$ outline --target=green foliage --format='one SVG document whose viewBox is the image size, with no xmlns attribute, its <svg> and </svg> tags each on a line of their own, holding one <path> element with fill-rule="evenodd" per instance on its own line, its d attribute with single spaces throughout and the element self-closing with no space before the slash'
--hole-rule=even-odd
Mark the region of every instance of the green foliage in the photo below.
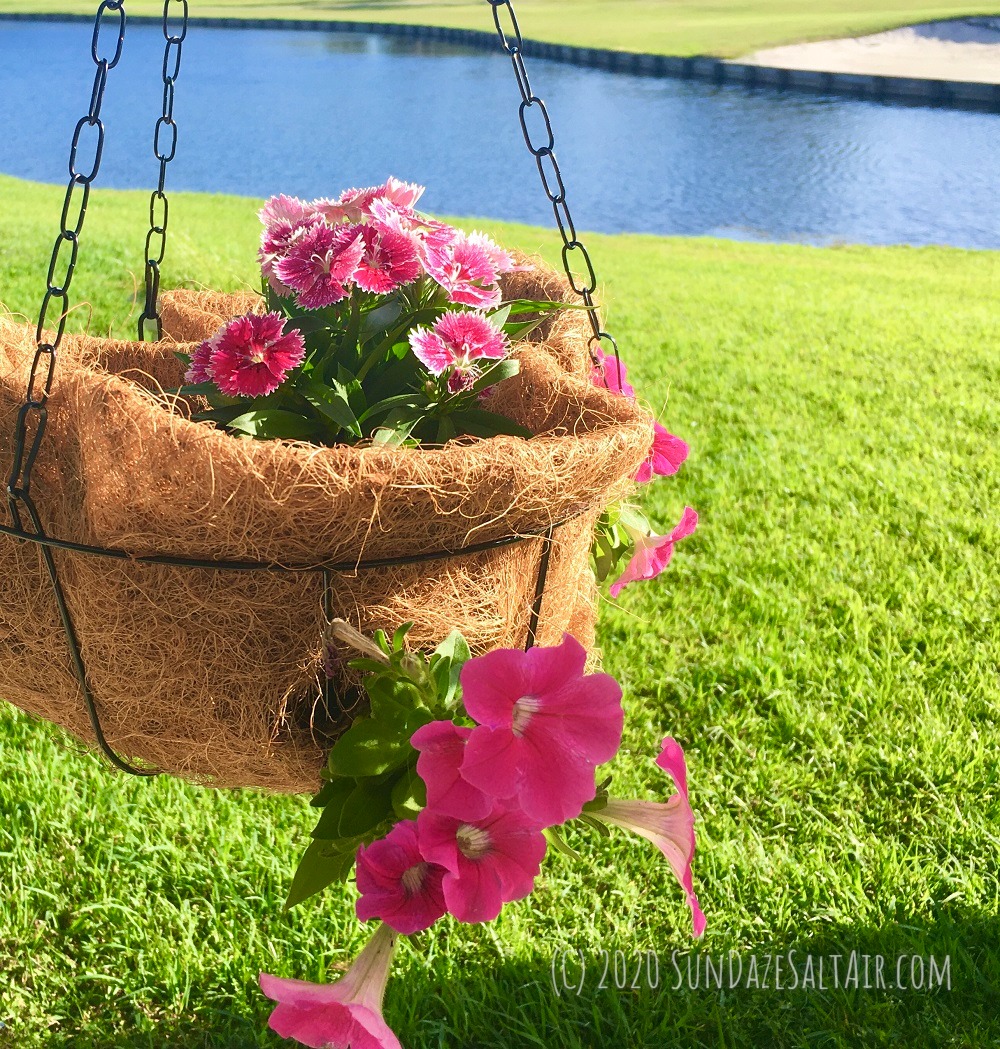
<svg viewBox="0 0 1000 1049">
<path fill-rule="evenodd" d="M 637 538 L 651 534 L 650 523 L 638 507 L 627 504 L 617 504 L 604 511 L 597 522 L 592 550 L 592 564 L 597 582 L 602 583 L 619 574 L 634 554 Z"/>
<path fill-rule="evenodd" d="M 455 630 L 428 656 L 406 651 L 405 638 L 412 624 L 403 624 L 390 639 L 380 631 L 374 638 L 385 654 L 386 662 L 364 657 L 348 665 L 366 673 L 360 684 L 368 700 L 368 713 L 356 717 L 332 747 L 324 774 L 325 783 L 310 804 L 323 810 L 295 876 L 285 905 L 289 908 L 350 875 L 358 846 L 383 837 L 397 821 L 414 818 L 426 804 L 426 790 L 416 770 L 417 753 L 409 741 L 415 731 L 433 720 L 456 717 L 460 668 L 471 655 L 466 640 Z"/>
<path fill-rule="evenodd" d="M 274 392 L 256 397 L 227 397 L 211 381 L 185 385 L 179 393 L 206 397 L 211 407 L 195 414 L 194 419 L 212 422 L 233 434 L 263 440 L 283 438 L 329 445 L 369 441 L 377 445 L 443 444 L 458 436 L 492 437 L 501 434 L 530 438 L 531 432 L 514 421 L 481 407 L 481 394 L 519 373 L 519 361 L 510 358 L 480 363 L 467 387 L 455 390 L 449 386 L 450 370 L 433 377 L 409 349 L 408 334 L 419 327 L 430 326 L 452 308 L 444 289 L 425 276 L 415 282 L 389 295 L 370 294 L 355 288 L 347 299 L 323 309 L 301 311 L 292 297 L 282 297 L 265 285 L 268 309 L 286 316 L 285 331 L 299 330 L 306 344 L 306 358 Z M 563 303 L 513 300 L 486 314 L 492 325 L 513 343 L 526 337 L 550 312 L 573 307 Z M 176 355 L 187 365 L 191 358 L 180 352 Z"/>
<path fill-rule="evenodd" d="M 597 642 L 628 700 L 626 739 L 615 768 L 614 795 L 662 800 L 671 787 L 652 759 L 666 730 L 685 746 L 698 840 L 694 881 L 710 924 L 701 957 L 785 950 L 952 956 L 951 992 L 672 990 L 671 951 L 684 969 L 692 947 L 686 910 L 658 852 L 617 832 L 599 841 L 566 831 L 569 847 L 587 847 L 587 866 L 550 853 L 536 891 L 484 928 L 449 922 L 399 953 L 386 998 L 387 1019 L 407 1048 L 550 1049 L 955 1047 L 1000 1045 L 1000 883 L 997 871 L 1000 608 L 1000 533 L 995 490 L 1000 475 L 998 254 L 937 249 L 788 246 L 692 239 L 587 236 L 630 376 L 668 429 L 689 441 L 692 455 L 677 476 L 644 487 L 644 513 L 666 527 L 690 504 L 702 518 L 657 584 L 627 588 L 619 608 L 604 605 Z M 335 885 L 314 905 L 283 913 L 291 868 L 318 813 L 300 798 L 207 789 L 165 778 L 142 782 L 112 773 L 53 729 L 6 708 L 0 718 L 0 1047 L 24 1049 L 275 1049 L 259 971 L 327 983 L 345 969 L 370 934 L 355 921 L 353 890 Z M 140 276 L 149 194 L 94 191 L 73 296 L 93 305 L 93 330 L 132 333 L 133 272 Z M 253 279 L 255 201 L 171 194 L 171 237 L 163 278 L 232 290 Z M 0 177 L 0 300 L 26 315 L 36 311 L 64 191 Z M 556 994 L 551 984 L 552 956 L 581 950 L 593 967 L 613 951 L 657 951 L 664 965 L 661 987 Z M 498 223 L 488 229 L 504 243 L 560 262 L 557 234 Z"/>
</svg>

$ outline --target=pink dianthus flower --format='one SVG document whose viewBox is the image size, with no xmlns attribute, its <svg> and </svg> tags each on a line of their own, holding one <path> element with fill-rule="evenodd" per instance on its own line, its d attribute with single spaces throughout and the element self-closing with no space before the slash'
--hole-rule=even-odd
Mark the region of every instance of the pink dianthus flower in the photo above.
<svg viewBox="0 0 1000 1049">
<path fill-rule="evenodd" d="M 386 225 L 372 222 L 358 226 L 362 247 L 362 255 L 352 279 L 363 290 L 371 293 L 385 294 L 413 281 L 420 275 L 421 267 L 413 240 L 405 234 Z"/>
<path fill-rule="evenodd" d="M 390 176 L 384 185 L 372 187 L 346 189 L 336 200 L 324 199 L 313 202 L 314 209 L 331 225 L 342 222 L 357 223 L 373 217 L 372 205 L 377 201 L 384 201 L 397 208 L 412 208 L 424 191 L 424 187 L 411 183 L 407 183 Z"/>
<path fill-rule="evenodd" d="M 213 337 L 200 345 L 194 353 L 186 379 L 190 382 L 200 382 L 210 378 L 227 396 L 256 397 L 270 394 L 280 386 L 289 372 L 301 363 L 305 355 L 304 339 L 297 329 L 283 334 L 285 319 L 280 313 L 263 314 L 248 314 L 230 321 Z"/>
<path fill-rule="evenodd" d="M 423 261 L 428 275 L 445 289 L 452 302 L 483 310 L 495 308 L 501 301 L 501 292 L 497 281 L 499 270 L 489 249 L 457 230 L 451 240 L 444 243 L 429 243 L 424 246 Z"/>
<path fill-rule="evenodd" d="M 264 226 L 258 257 L 262 274 L 274 291 L 283 296 L 290 295 L 293 291 L 276 277 L 275 264 L 284 258 L 291 245 L 307 230 L 318 222 L 318 216 L 312 205 L 294 197 L 279 195 L 270 198 L 258 214 Z"/>
<path fill-rule="evenodd" d="M 198 384 L 211 380 L 211 375 L 209 371 L 209 367 L 214 349 L 214 338 L 202 342 L 192 353 L 188 369 L 185 375 L 185 383 Z"/>
<path fill-rule="evenodd" d="M 497 244 L 483 232 L 474 231 L 466 236 L 469 244 L 482 249 L 486 254 L 497 273 L 504 273 L 529 271 L 533 268 L 529 265 L 521 266 L 516 265 L 511 254 Z"/>
<path fill-rule="evenodd" d="M 331 305 L 345 298 L 349 294 L 348 285 L 360 262 L 364 251 L 364 244 L 357 228 L 349 226 L 332 227 L 321 222 L 302 233 L 290 246 L 285 257 L 275 262 L 274 271 L 277 278 L 296 292 L 299 304 L 305 309 L 316 309 Z"/>
<path fill-rule="evenodd" d="M 509 346 L 505 334 L 494 326 L 485 315 L 476 312 L 452 311 L 444 314 L 435 322 L 433 329 L 417 328 L 411 331 L 408 337 L 413 353 L 433 375 L 440 375 L 450 368 L 458 375 L 466 373 L 475 361 L 483 359 L 500 359 L 506 356 Z"/>
<path fill-rule="evenodd" d="M 415 245 L 421 248 L 428 246 L 445 246 L 453 239 L 457 232 L 453 227 L 424 215 L 411 208 L 398 206 L 382 198 L 373 201 L 370 207 L 370 212 L 373 219 L 412 238 Z"/>
</svg>

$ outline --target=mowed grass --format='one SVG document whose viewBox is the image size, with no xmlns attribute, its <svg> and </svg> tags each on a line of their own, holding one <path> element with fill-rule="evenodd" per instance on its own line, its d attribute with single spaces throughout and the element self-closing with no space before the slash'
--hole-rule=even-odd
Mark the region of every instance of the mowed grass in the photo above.
<svg viewBox="0 0 1000 1049">
<path fill-rule="evenodd" d="M 903 0 L 839 0 L 818 4 L 813 0 L 717 0 L 709 5 L 685 0 L 515 0 L 514 4 L 525 38 L 585 46 L 679 55 L 708 54 L 733 57 L 762 47 L 801 41 L 858 35 L 925 21 L 999 12 L 997 5 L 953 0 L 917 4 Z M 487 0 L 371 0 L 260 0 L 206 0 L 191 4 L 191 14 L 205 17 L 335 19 L 436 25 L 492 30 L 492 15 Z M 77 13 L 90 9 L 76 0 L 0 0 L 0 12 Z M 128 0 L 127 10 L 133 14 L 158 15 L 162 10 L 161 0 Z"/>
<path fill-rule="evenodd" d="M 996 1046 L 1000 1041 L 1000 906 L 998 902 L 1000 690 L 998 432 L 1000 255 L 935 249 L 816 248 L 657 238 L 587 237 L 606 287 L 610 322 L 635 381 L 669 428 L 690 440 L 692 456 L 679 475 L 646 489 L 647 509 L 667 529 L 690 503 L 702 519 L 660 582 L 626 590 L 620 608 L 604 607 L 599 635 L 607 667 L 625 686 L 629 728 L 614 770 L 617 794 L 662 798 L 667 785 L 650 760 L 663 733 L 676 734 L 687 750 L 699 841 L 695 882 L 710 924 L 701 955 L 743 959 L 781 953 L 884 956 L 888 988 L 865 987 L 827 988 L 770 989 L 689 987 L 689 919 L 668 869 L 652 848 L 637 840 L 584 841 L 586 864 L 550 855 L 537 891 L 490 926 L 469 929 L 449 921 L 402 948 L 387 998 L 387 1017 L 408 1049 L 755 1047 Z M 57 732 L 8 708 L 0 716 L 0 1045 L 86 1049 L 231 1049 L 282 1044 L 265 1026 L 269 1006 L 254 985 L 261 970 L 318 981 L 335 977 L 363 943 L 348 889 L 283 915 L 280 904 L 312 821 L 303 799 L 210 791 L 167 779 L 136 782 L 63 745 Z M 166 280 L 232 288 L 254 279 L 255 203 L 243 199 L 173 195 Z M 126 331 L 146 212 L 146 194 L 95 193 L 74 295 L 93 304 L 92 329 Z M 30 315 L 35 311 L 62 190 L 0 178 L 0 301 Z M 897 955 L 950 958 L 951 990 L 893 990 Z M 546 230 L 486 223 L 503 241 L 556 258 L 557 239 Z M 606 951 L 628 962 L 627 988 L 599 988 Z M 659 953 L 661 987 L 634 980 L 636 951 Z M 568 980 L 589 965 L 579 994 L 562 987 L 561 960 L 569 950 Z"/>
</svg>

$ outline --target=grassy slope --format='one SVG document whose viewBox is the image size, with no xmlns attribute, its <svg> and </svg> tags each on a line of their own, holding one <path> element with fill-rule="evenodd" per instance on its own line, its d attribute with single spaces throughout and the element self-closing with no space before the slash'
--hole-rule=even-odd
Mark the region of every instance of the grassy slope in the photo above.
<svg viewBox="0 0 1000 1049">
<path fill-rule="evenodd" d="M 735 56 L 766 46 L 808 40 L 857 35 L 915 22 L 1000 12 L 996 3 L 977 3 L 966 0 L 940 0 L 936 3 L 914 3 L 907 0 L 842 0 L 818 5 L 814 0 L 720 0 L 708 5 L 687 0 L 515 0 L 524 37 L 548 41 L 655 53 Z M 191 13 L 203 16 L 325 18 L 431 24 L 480 29 L 493 27 L 486 0 L 451 0 L 442 4 L 420 0 L 284 0 L 206 0 L 191 4 Z M 88 8 L 77 0 L 0 0 L 0 11 L 79 12 Z M 157 14 L 162 8 L 161 0 L 128 0 L 127 9 L 136 14 Z"/>
<path fill-rule="evenodd" d="M 593 970 L 580 994 L 554 995 L 548 981 L 553 951 L 579 948 L 594 966 L 601 950 L 664 951 L 664 982 L 676 979 L 666 954 L 689 949 L 686 916 L 667 869 L 651 848 L 618 839 L 595 847 L 590 880 L 562 858 L 549 858 L 540 890 L 484 929 L 448 925 L 403 950 L 387 1001 L 389 1018 L 409 1049 L 715 1046 L 991 1046 L 1000 1043 L 1000 927 L 997 764 L 1000 526 L 995 495 L 1000 459 L 995 393 L 1000 374 L 996 309 L 1000 255 L 934 249 L 812 248 L 596 235 L 590 241 L 612 303 L 611 324 L 642 388 L 694 450 L 680 476 L 649 489 L 649 507 L 668 526 L 687 501 L 703 516 L 661 583 L 625 592 L 621 610 L 605 609 L 601 634 L 608 668 L 624 682 L 630 722 L 616 787 L 619 793 L 657 795 L 665 784 L 648 760 L 662 732 L 673 731 L 688 748 L 692 794 L 699 820 L 697 884 L 710 923 L 706 951 L 952 955 L 952 992 L 834 991 L 599 991 Z M 309 820 L 301 800 L 217 793 L 166 780 L 136 783 L 58 746 L 56 733 L 8 709 L 0 713 L 0 1021 L 0 1045 L 111 1049 L 276 1046 L 254 981 L 260 969 L 316 980 L 359 948 L 348 895 L 282 917 L 279 904 Z M 176 195 L 166 275 L 224 286 L 251 277 L 255 222 L 250 201 Z M 100 329 L 126 313 L 132 284 L 120 261 L 140 254 L 144 194 L 96 194 L 76 292 L 91 299 Z M 0 178 L 0 298 L 18 310 L 35 311 L 44 253 L 56 221 L 59 191 Z M 545 230 L 492 226 L 508 242 L 555 256 L 555 238 Z"/>
</svg>

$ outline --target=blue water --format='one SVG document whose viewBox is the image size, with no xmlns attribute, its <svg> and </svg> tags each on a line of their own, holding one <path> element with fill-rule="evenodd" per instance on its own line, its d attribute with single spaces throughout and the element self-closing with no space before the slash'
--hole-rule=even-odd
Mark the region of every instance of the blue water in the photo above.
<svg viewBox="0 0 1000 1049">
<path fill-rule="evenodd" d="M 573 214 L 580 229 L 725 236 L 783 241 L 939 244 L 1000 249 L 1000 198 L 996 185 L 1000 146 L 1000 116 L 637 77 L 534 59 L 530 64 L 532 86 L 549 104 Z M 185 46 L 175 109 L 180 129 L 177 155 L 169 170 L 168 188 L 265 196 L 279 191 L 311 198 L 382 180 L 389 174 L 426 184 L 425 210 L 550 224 L 553 218 L 517 125 L 517 91 L 505 57 L 427 42 L 341 34 L 192 28 Z M 90 56 L 90 29 L 84 24 L 0 23 L 0 172 L 48 182 L 65 182 L 68 143 L 76 120 L 86 111 L 94 69 Z M 159 111 L 162 38 L 157 27 L 130 26 L 121 65 L 110 74 L 105 112 L 107 143 L 99 185 L 150 188 L 156 180 L 151 131 Z"/>
</svg>

